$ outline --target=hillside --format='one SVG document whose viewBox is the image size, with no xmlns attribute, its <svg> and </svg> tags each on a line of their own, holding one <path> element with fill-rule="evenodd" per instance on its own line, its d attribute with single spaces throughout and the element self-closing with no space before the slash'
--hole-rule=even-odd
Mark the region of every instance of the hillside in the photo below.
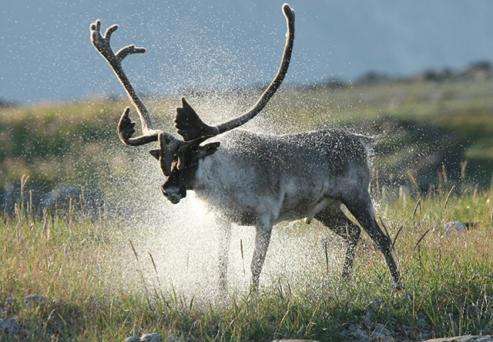
<svg viewBox="0 0 493 342">
<path fill-rule="evenodd" d="M 493 333 L 493 304 L 492 195 L 490 184 L 493 167 L 493 79 L 480 80 L 414 81 L 391 80 L 382 83 L 335 88 L 329 84 L 284 90 L 275 97 L 265 112 L 245 127 L 259 132 L 284 133 L 328 127 L 340 127 L 376 136 L 373 192 L 378 218 L 392 242 L 406 289 L 398 292 L 391 290 L 390 278 L 381 254 L 365 234 L 357 247 L 353 283 L 339 278 L 343 257 L 342 240 L 317 222 L 307 225 L 302 220 L 279 225 L 273 232 L 258 297 L 248 292 L 250 276 L 248 265 L 252 256 L 255 237 L 254 229 L 233 225 L 229 264 L 229 286 L 227 296 L 217 291 L 217 255 L 218 241 L 215 221 L 191 194 L 176 207 L 164 201 L 158 187 L 163 178 L 155 161 L 147 153 L 149 147 L 127 148 L 118 141 L 115 130 L 117 119 L 128 101 L 95 99 L 82 102 L 0 108 L 0 184 L 4 215 L 0 215 L 0 244 L 2 259 L 0 270 L 0 340 L 119 340 L 152 332 L 174 341 L 231 340 L 270 340 L 278 338 L 309 338 L 323 341 L 356 340 L 419 340 L 447 336 Z M 217 122 L 248 107 L 259 93 L 253 90 L 231 94 L 197 93 L 190 96 L 190 103 L 210 122 Z M 176 98 L 145 99 L 163 127 L 171 128 L 174 111 L 180 100 Z"/>
<path fill-rule="evenodd" d="M 479 80 L 457 80 L 445 82 L 421 81 L 404 82 L 396 81 L 373 85 L 360 85 L 344 88 L 318 86 L 310 89 L 289 89 L 281 91 L 272 101 L 264 113 L 246 126 L 246 128 L 269 133 L 284 133 L 328 127 L 343 127 L 366 134 L 377 135 L 375 167 L 379 184 L 394 188 L 404 184 L 413 187 L 414 181 L 424 192 L 439 185 L 444 180 L 451 181 L 465 176 L 468 183 L 489 186 L 493 169 L 493 79 Z M 60 184 L 102 190 L 113 177 L 127 173 L 125 160 L 135 160 L 135 156 L 146 158 L 146 147 L 133 149 L 122 146 L 115 135 L 116 122 L 127 101 L 95 99 L 81 102 L 0 108 L 0 184 L 5 198 L 18 190 L 20 177 L 28 174 L 35 199 Z M 218 122 L 248 107 L 258 95 L 258 90 L 245 93 L 225 94 L 204 93 L 190 96 L 190 103 L 210 122 Z M 146 99 L 158 122 L 170 131 L 174 113 L 179 102 L 178 98 Z"/>
</svg>

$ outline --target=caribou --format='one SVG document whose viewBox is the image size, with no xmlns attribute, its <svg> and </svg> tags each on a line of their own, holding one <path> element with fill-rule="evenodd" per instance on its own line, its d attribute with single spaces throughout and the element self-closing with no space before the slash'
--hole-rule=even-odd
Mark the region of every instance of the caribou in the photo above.
<svg viewBox="0 0 493 342">
<path fill-rule="evenodd" d="M 285 77 L 291 60 L 295 30 L 295 13 L 287 3 L 282 8 L 287 26 L 285 44 L 280 66 L 274 78 L 251 108 L 233 119 L 215 126 L 207 125 L 183 97 L 182 106 L 176 109 L 175 126 L 180 137 L 154 128 L 149 112 L 131 84 L 122 67 L 123 60 L 129 55 L 144 53 L 146 49 L 130 45 L 122 48 L 115 54 L 110 44 L 111 36 L 119 26 L 112 25 L 101 35 L 101 23 L 98 19 L 90 25 L 91 42 L 106 60 L 124 88 L 140 119 L 142 134 L 134 137 L 135 123 L 130 118 L 130 108 L 125 109 L 117 125 L 118 138 L 127 146 L 137 146 L 157 142 L 158 146 L 149 153 L 157 159 L 165 179 L 160 189 L 165 198 L 175 205 L 185 197 L 188 191 L 192 191 L 211 208 L 216 215 L 220 232 L 219 275 L 219 286 L 224 289 L 227 285 L 228 254 L 231 236 L 231 224 L 254 226 L 256 230 L 254 251 L 251 263 L 251 288 L 256 292 L 270 241 L 273 226 L 282 221 L 291 221 L 305 218 L 309 222 L 314 218 L 348 242 L 342 273 L 343 278 L 350 279 L 356 246 L 360 238 L 361 226 L 383 254 L 392 278 L 394 287 L 400 288 L 401 284 L 397 265 L 393 257 L 391 239 L 382 231 L 377 222 L 369 190 L 371 176 L 368 151 L 369 138 L 340 129 L 328 129 L 295 134 L 279 135 L 260 134 L 238 128 L 252 119 L 261 112 L 278 89 Z M 346 207 L 359 224 L 352 221 L 344 213 L 342 205 Z"/>
</svg>

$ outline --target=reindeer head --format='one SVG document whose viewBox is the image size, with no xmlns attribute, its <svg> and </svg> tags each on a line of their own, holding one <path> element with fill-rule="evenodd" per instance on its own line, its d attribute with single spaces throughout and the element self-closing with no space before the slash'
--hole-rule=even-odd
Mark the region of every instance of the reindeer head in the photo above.
<svg viewBox="0 0 493 342">
<path fill-rule="evenodd" d="M 212 154 L 216 151 L 220 144 L 219 142 L 215 142 L 201 145 L 199 140 L 186 143 L 182 143 L 175 149 L 171 149 L 166 146 L 165 136 L 160 134 L 158 138 L 160 147 L 159 149 L 151 150 L 150 153 L 161 163 L 161 167 L 166 179 L 161 188 L 162 193 L 168 200 L 174 204 L 178 203 L 180 200 L 186 196 L 186 191 L 193 189 L 193 180 L 200 160 Z M 163 150 L 169 155 L 169 162 L 163 157 Z"/>
<path fill-rule="evenodd" d="M 178 108 L 175 120 L 175 126 L 182 139 L 177 138 L 171 134 L 155 129 L 147 109 L 136 93 L 122 68 L 121 64 L 124 58 L 131 54 L 144 53 L 146 49 L 129 45 L 114 53 L 110 44 L 111 35 L 117 30 L 118 26 L 114 24 L 108 28 L 103 36 L 100 31 L 101 25 L 99 19 L 90 25 L 92 43 L 95 47 L 107 61 L 124 88 L 129 98 L 138 112 L 143 135 L 133 137 L 135 130 L 135 124 L 129 117 L 130 109 L 127 107 L 120 118 L 117 131 L 120 139 L 127 146 L 137 146 L 157 141 L 160 147 L 149 152 L 159 161 L 161 169 L 166 179 L 161 189 L 165 197 L 176 204 L 186 195 L 186 190 L 192 189 L 194 176 L 200 160 L 214 153 L 220 147 L 218 142 L 201 145 L 208 139 L 243 125 L 257 115 L 265 106 L 280 86 L 287 72 L 291 57 L 294 38 L 294 11 L 285 3 L 282 8 L 287 24 L 287 30 L 285 46 L 280 67 L 275 77 L 262 94 L 258 101 L 250 110 L 231 120 L 216 126 L 210 126 L 203 122 L 195 111 L 183 97 L 182 100 L 182 107 Z"/>
</svg>

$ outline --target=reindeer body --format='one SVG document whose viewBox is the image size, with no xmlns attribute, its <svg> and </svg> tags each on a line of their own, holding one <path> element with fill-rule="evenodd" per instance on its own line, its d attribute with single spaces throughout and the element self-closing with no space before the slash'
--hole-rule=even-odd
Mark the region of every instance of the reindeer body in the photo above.
<svg viewBox="0 0 493 342">
<path fill-rule="evenodd" d="M 227 258 L 230 238 L 230 223 L 256 226 L 255 247 L 251 265 L 253 288 L 257 288 L 261 271 L 266 255 L 273 225 L 284 220 L 293 220 L 306 217 L 309 222 L 313 217 L 345 239 L 348 243 L 343 270 L 343 277 L 349 277 L 356 245 L 360 237 L 360 227 L 347 219 L 340 207 L 343 203 L 382 251 L 396 287 L 400 287 L 399 273 L 391 252 L 391 241 L 378 226 L 368 189 L 370 177 L 366 147 L 369 138 L 337 130 L 328 130 L 279 136 L 256 134 L 236 129 L 260 113 L 280 86 L 285 77 L 290 63 L 293 48 L 295 14 L 289 5 L 283 4 L 282 10 L 286 20 L 287 33 L 281 63 L 274 78 L 251 108 L 233 119 L 215 126 L 210 126 L 203 122 L 193 108 L 182 97 L 182 107 L 177 108 L 175 127 L 182 140 L 169 133 L 155 129 L 148 110 L 131 84 L 122 67 L 123 60 L 130 55 L 144 53 L 144 48 L 129 45 L 114 53 L 110 43 L 112 34 L 118 29 L 117 25 L 110 26 L 102 36 L 99 19 L 90 25 L 91 40 L 94 46 L 106 60 L 123 86 L 138 113 L 143 134 L 135 137 L 135 124 L 129 117 L 130 109 L 126 107 L 118 124 L 118 136 L 126 146 L 135 146 L 157 142 L 160 148 L 149 151 L 159 162 L 165 181 L 161 188 L 163 195 L 175 205 L 186 195 L 186 190 L 192 190 L 216 212 L 223 232 L 220 239 L 221 252 L 219 256 L 221 288 L 226 289 Z M 218 141 L 204 145 L 210 138 Z"/>
<path fill-rule="evenodd" d="M 199 162 L 190 189 L 216 213 L 221 233 L 219 259 L 220 288 L 226 288 L 228 254 L 231 235 L 231 223 L 256 227 L 255 247 L 251 265 L 253 289 L 257 288 L 262 267 L 266 257 L 273 225 L 279 222 L 306 218 L 309 223 L 314 217 L 348 242 L 342 276 L 349 279 L 355 254 L 355 248 L 360 237 L 360 227 L 349 220 L 341 210 L 341 204 L 346 205 L 383 252 L 396 286 L 400 287 L 398 271 L 391 253 L 389 237 L 383 233 L 377 225 L 369 191 L 370 176 L 367 149 L 370 138 L 338 130 L 328 130 L 286 135 L 274 135 L 256 134 L 242 130 L 235 130 L 218 137 L 222 148 Z"/>
<path fill-rule="evenodd" d="M 199 162 L 192 188 L 197 196 L 201 199 L 223 219 L 239 225 L 255 225 L 264 220 L 268 220 L 274 224 L 282 221 L 306 218 L 310 220 L 319 212 L 327 208 L 333 208 L 343 198 L 345 193 L 356 188 L 366 191 L 370 180 L 365 141 L 365 137 L 348 133 L 340 130 L 328 130 L 286 135 L 274 135 L 256 134 L 243 130 L 235 130 L 218 137 L 222 147 L 215 153 L 205 158 Z"/>
</svg>

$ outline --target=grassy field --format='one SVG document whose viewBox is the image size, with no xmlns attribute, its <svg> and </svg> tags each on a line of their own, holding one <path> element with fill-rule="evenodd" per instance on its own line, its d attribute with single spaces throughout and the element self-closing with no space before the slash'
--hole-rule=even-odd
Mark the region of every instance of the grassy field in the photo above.
<svg viewBox="0 0 493 342">
<path fill-rule="evenodd" d="M 480 81 L 469 80 L 437 83 L 433 82 L 400 82 L 370 86 L 358 86 L 340 89 L 318 88 L 307 90 L 285 90 L 276 95 L 263 114 L 247 125 L 247 128 L 278 133 L 296 132 L 330 126 L 347 125 L 362 125 L 366 127 L 374 121 L 386 117 L 409 121 L 424 130 L 431 126 L 453 136 L 451 148 L 461 147 L 464 151 L 464 159 L 468 161 L 468 173 L 471 182 L 479 183 L 484 187 L 489 187 L 493 170 L 493 78 Z M 103 187 L 112 173 L 121 173 L 122 159 L 131 158 L 135 149 L 123 149 L 114 133 L 116 122 L 128 101 L 113 101 L 93 100 L 83 102 L 0 108 L 0 187 L 17 181 L 23 175 L 30 175 L 31 184 L 36 184 L 43 190 L 50 189 L 60 182 Z M 259 94 L 255 92 L 240 95 L 214 94 L 190 97 L 191 103 L 208 122 L 217 123 L 247 108 Z M 411 134 L 400 136 L 382 135 L 394 148 L 384 150 L 382 168 L 396 166 L 406 154 L 422 159 L 416 151 L 426 151 L 427 156 L 432 153 L 437 141 L 420 135 L 418 130 L 418 136 Z M 146 99 L 160 127 L 172 129 L 172 121 L 180 100 L 178 96 L 173 98 Z M 137 149 L 139 153 L 146 151 L 145 147 Z M 412 162 L 402 172 L 412 168 Z M 447 147 L 447 140 L 441 144 Z"/>
<path fill-rule="evenodd" d="M 16 207 L 13 215 L 0 215 L 0 319 L 15 317 L 23 329 L 17 336 L 0 335 L 0 340 L 122 340 L 128 336 L 151 332 L 186 340 L 269 340 L 282 337 L 333 340 L 390 335 L 397 339 L 419 339 L 466 334 L 493 334 L 493 193 L 490 182 L 493 171 L 493 79 L 480 81 L 424 82 L 402 82 L 334 89 L 319 87 L 307 90 L 288 89 L 280 92 L 262 115 L 247 127 L 258 131 L 284 133 L 330 126 L 352 126 L 364 131 L 380 120 L 399 120 L 417 128 L 414 132 L 392 136 L 386 135 L 376 167 L 383 172 L 397 172 L 411 191 L 402 193 L 398 198 L 383 196 L 384 189 L 377 186 L 374 192 L 378 214 L 395 240 L 395 248 L 406 290 L 396 293 L 391 290 L 390 277 L 380 254 L 367 237 L 359 244 L 353 282 L 345 283 L 339 277 L 343 247 L 335 236 L 317 224 L 308 225 L 298 222 L 277 227 L 261 282 L 263 286 L 258 296 L 250 295 L 246 289 L 252 241 L 249 233 L 240 233 L 232 243 L 232 274 L 227 298 L 221 297 L 216 289 L 213 227 L 186 203 L 170 209 L 157 200 L 160 191 L 155 184 L 161 175 L 144 148 L 125 149 L 116 138 L 115 124 L 127 101 L 96 100 L 73 103 L 0 108 L 0 191 L 27 174 L 34 197 L 60 184 L 75 184 L 82 187 L 101 189 L 109 206 L 118 202 L 127 213 L 118 219 L 102 212 L 90 219 L 83 219 L 72 209 L 59 216 L 39 215 L 25 202 Z M 249 106 L 257 93 L 238 96 L 230 94 L 191 96 L 191 104 L 210 122 L 217 122 Z M 435 133 L 439 131 L 443 149 L 450 139 L 462 164 L 451 164 L 459 177 L 453 180 L 441 166 L 429 171 L 431 178 L 413 179 L 414 162 L 434 153 L 439 141 Z M 180 100 L 174 99 L 147 99 L 161 127 L 172 127 L 172 119 Z M 444 223 L 456 220 L 470 224 L 467 231 L 445 233 Z M 435 185 L 434 192 L 419 191 L 418 182 Z M 171 216 L 181 216 L 183 221 L 170 221 Z"/>
<path fill-rule="evenodd" d="M 136 232 L 118 223 L 102 220 L 91 222 L 70 217 L 33 220 L 25 210 L 19 210 L 17 216 L 0 222 L 1 261 L 0 274 L 0 312 L 3 316 L 16 317 L 24 329 L 22 337 L 32 341 L 56 339 L 67 340 L 122 340 L 126 337 L 144 332 L 159 332 L 165 337 L 173 336 L 187 340 L 268 340 L 284 337 L 313 338 L 323 340 L 345 340 L 354 329 L 369 335 L 383 329 L 397 339 L 417 339 L 466 334 L 493 334 L 493 237 L 492 220 L 493 210 L 492 193 L 465 190 L 460 196 L 447 196 L 447 192 L 431 198 L 402 198 L 390 205 L 380 204 L 379 213 L 395 242 L 395 246 L 406 289 L 396 293 L 391 290 L 390 278 L 381 256 L 367 238 L 359 244 L 353 283 L 343 283 L 335 274 L 326 275 L 326 265 L 320 248 L 320 265 L 303 267 L 300 276 L 308 280 L 303 285 L 281 277 L 262 289 L 258 296 L 236 291 L 233 283 L 227 299 L 212 295 L 200 298 L 161 286 L 164 275 L 156 269 L 154 278 L 137 273 L 141 264 L 149 263 L 145 251 L 136 246 L 136 259 L 117 259 Z M 307 226 L 301 223 L 294 227 L 278 227 L 295 240 L 310 230 L 319 230 L 329 241 L 336 238 L 316 225 Z M 443 224 L 451 220 L 474 223 L 468 231 L 445 233 Z M 43 300 L 32 303 L 25 297 L 34 294 L 43 296 Z M 343 253 L 339 247 L 332 247 L 335 253 Z"/>
</svg>

